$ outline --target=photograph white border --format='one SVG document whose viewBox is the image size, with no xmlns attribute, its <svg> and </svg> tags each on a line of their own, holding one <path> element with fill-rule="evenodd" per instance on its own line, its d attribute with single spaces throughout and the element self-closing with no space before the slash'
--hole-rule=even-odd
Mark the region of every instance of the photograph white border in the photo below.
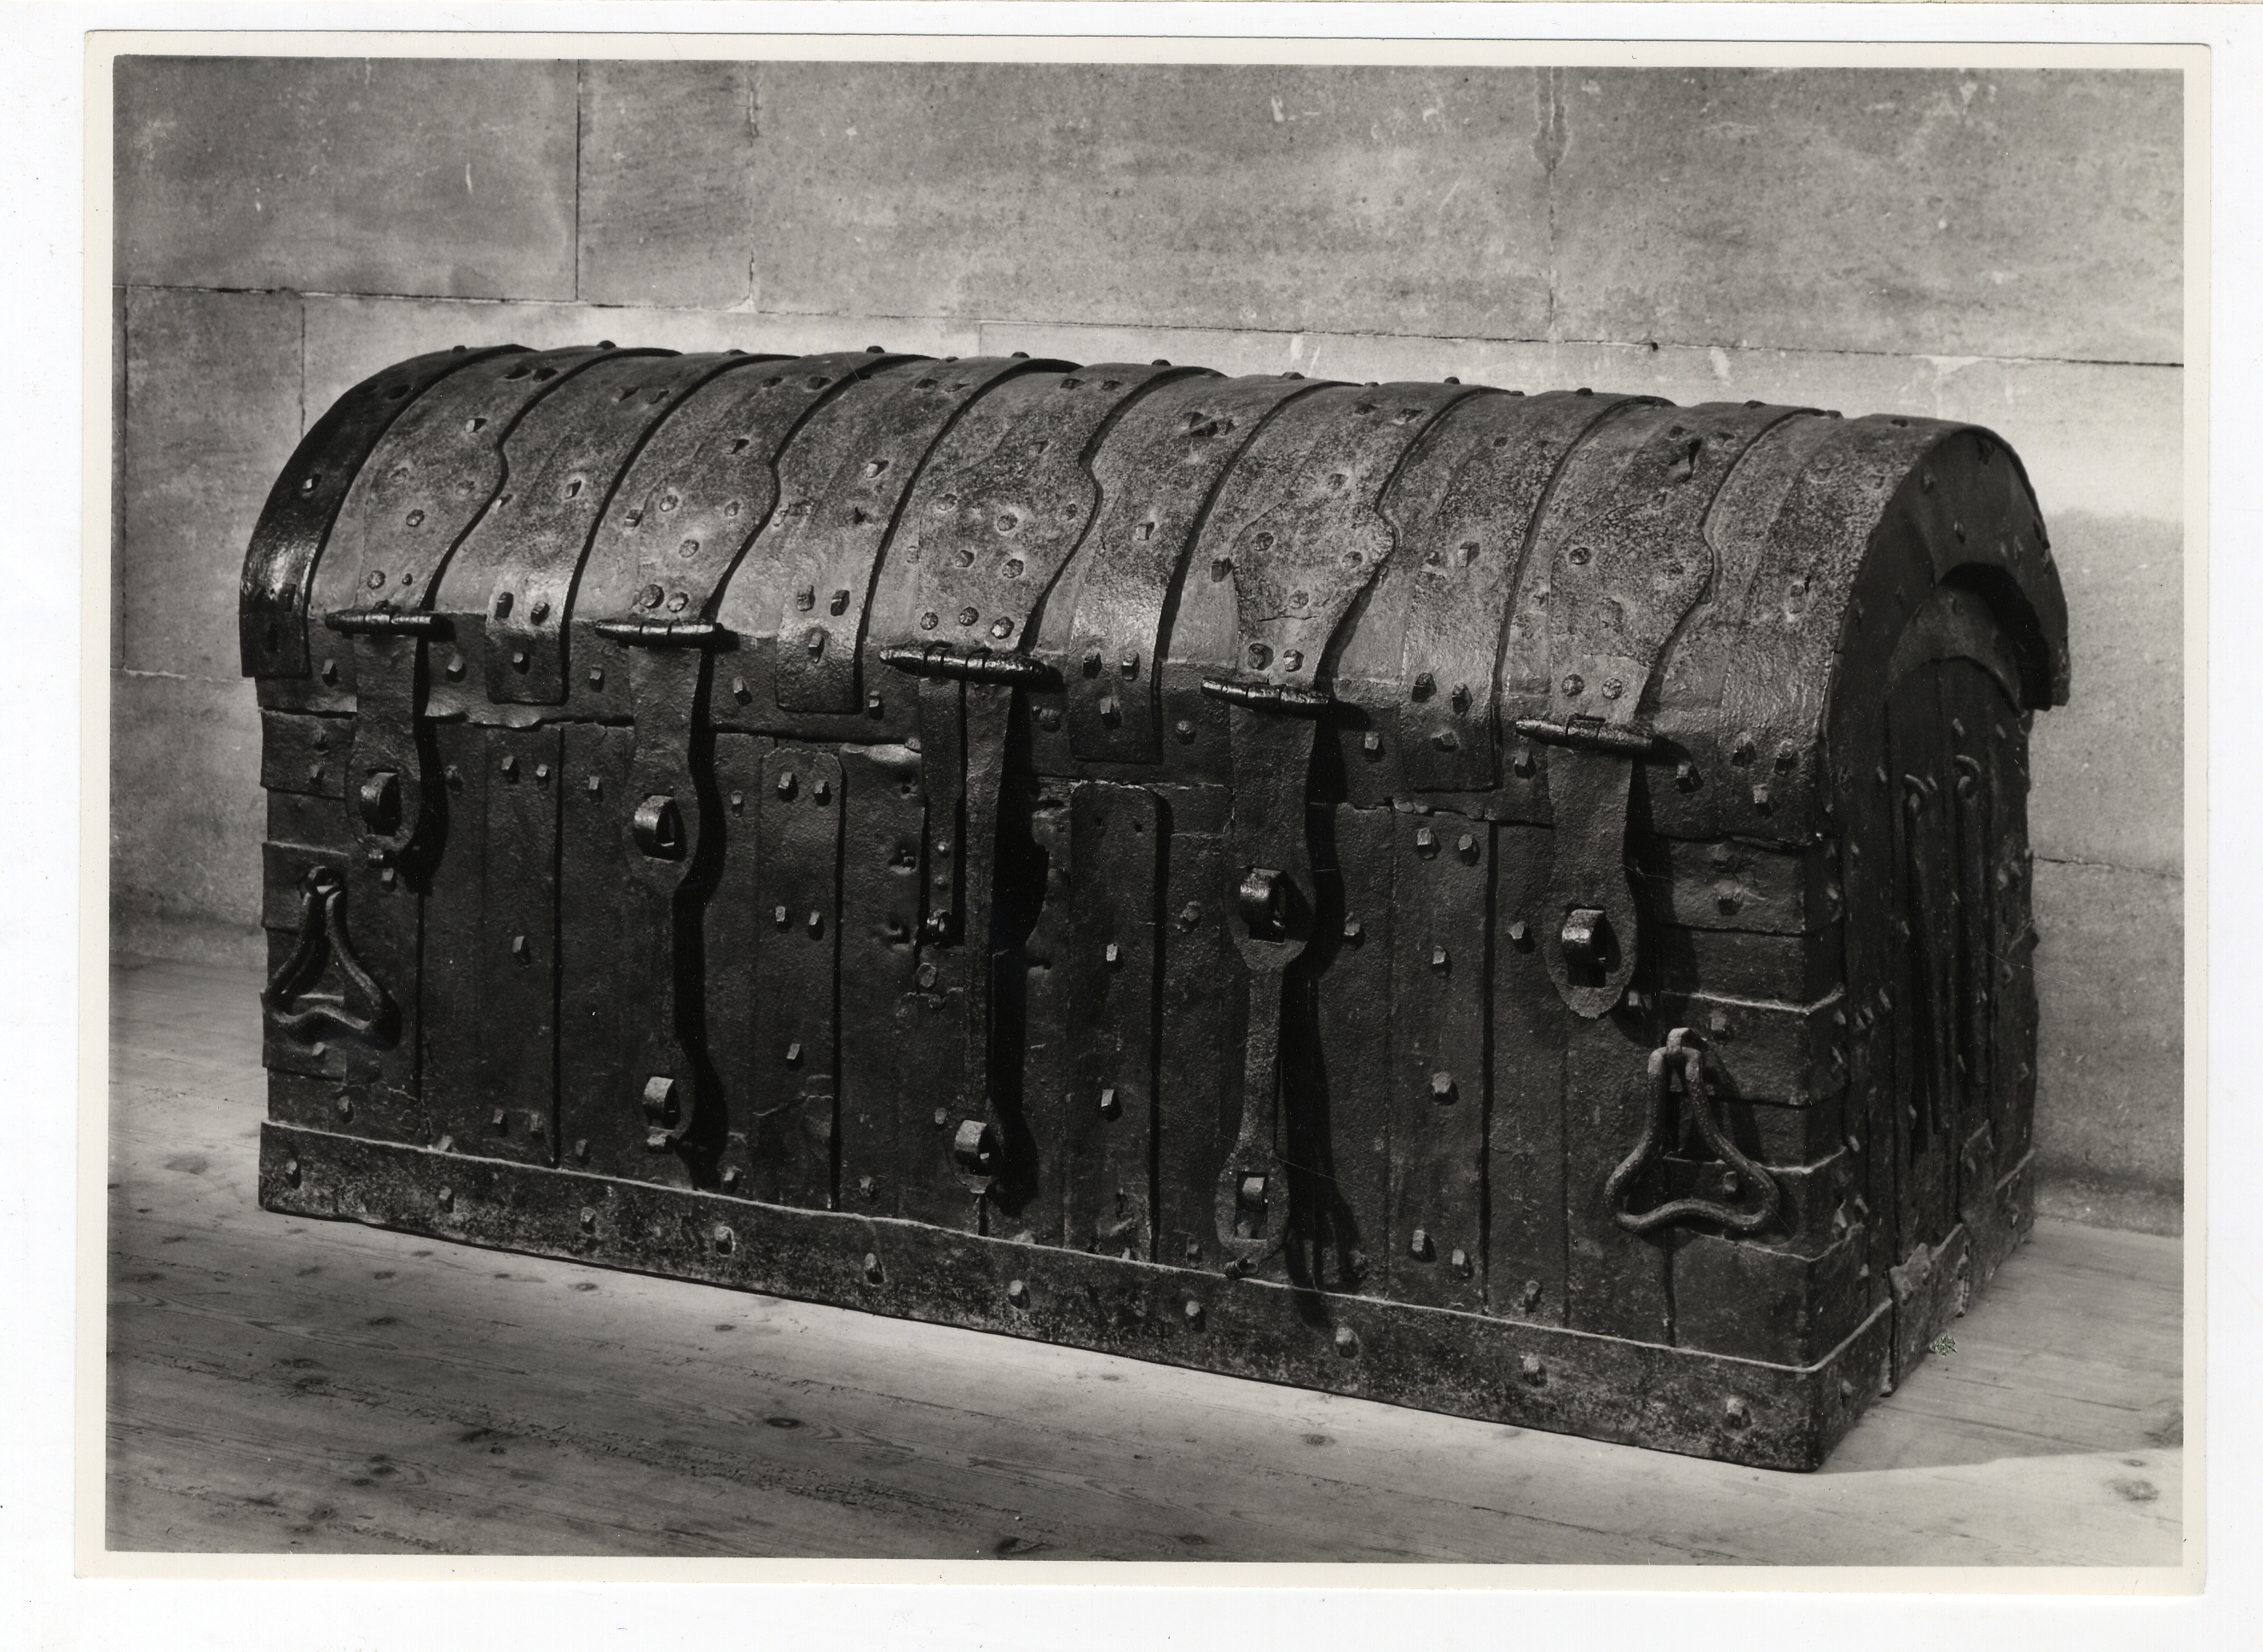
<svg viewBox="0 0 2263 1652">
<path fill-rule="evenodd" d="M 1495 11 L 1490 8 L 1243 6 L 1088 9 L 1073 18 L 1173 30 L 1170 34 L 1018 33 L 1004 25 L 1060 28 L 1055 6 L 777 8 L 597 5 L 543 8 L 360 8 L 324 16 L 414 22 L 533 17 L 596 23 L 598 32 L 94 33 L 84 40 L 85 425 L 81 434 L 84 499 L 78 894 L 81 1113 L 77 1170 L 76 1519 L 72 1558 L 84 1577 L 513 1580 L 576 1585 L 693 1581 L 994 1584 L 996 1562 L 720 1562 L 111 1555 L 102 1550 L 104 1203 L 106 1069 L 108 524 L 109 54 L 122 51 L 318 55 L 1087 61 L 1635 65 L 2149 66 L 2187 69 L 2187 1349 L 2186 1526 L 2192 1558 L 2182 1571 L 1920 1569 L 1283 1567 L 1211 1562 L 1129 1566 L 1051 1562 L 1015 1575 L 1035 1584 L 1295 1585 L 1302 1591 L 1488 1588 L 1737 1593 L 1831 1591 L 2012 1594 L 2183 1592 L 2197 1581 L 2209 1458 L 2203 1396 L 2207 1213 L 2207 857 L 2209 371 L 2208 290 L 2211 146 L 2209 83 L 2225 51 L 2118 43 L 2115 34 L 2200 37 L 2202 22 L 2255 19 L 2127 9 L 1672 7 Z M 91 7 L 72 15 L 103 25 L 303 17 L 304 8 Z M 1810 37 L 1920 28 L 1929 36 L 2033 31 L 2050 43 L 1753 40 L 1791 21 Z M 1587 26 L 1607 17 L 1657 33 L 1703 30 L 1715 39 L 1483 40 L 1479 33 Z M 818 17 L 836 29 L 861 23 L 966 32 L 815 34 L 771 32 L 751 24 Z M 704 32 L 656 34 L 654 25 L 690 22 Z M 1269 1634 L 1261 1611 L 1239 1633 Z M 1223 1634 L 1238 1609 L 1211 1620 Z"/>
</svg>

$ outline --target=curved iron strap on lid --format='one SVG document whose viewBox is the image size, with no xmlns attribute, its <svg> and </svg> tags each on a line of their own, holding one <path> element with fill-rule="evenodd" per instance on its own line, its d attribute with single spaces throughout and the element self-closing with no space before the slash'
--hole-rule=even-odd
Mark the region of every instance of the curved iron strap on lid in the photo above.
<svg viewBox="0 0 2263 1652">
<path fill-rule="evenodd" d="M 630 573 L 629 589 L 602 594 L 626 612 L 596 622 L 596 633 L 627 646 L 631 706 L 634 713 L 629 786 L 621 804 L 624 858 L 630 869 L 623 949 L 647 961 L 623 972 L 642 997 L 629 1019 L 638 1092 L 625 1101 L 645 1114 L 647 1148 L 663 1151 L 702 1135 L 699 1006 L 679 994 L 683 959 L 698 954 L 695 874 L 709 836 L 711 785 L 702 732 L 714 647 L 728 640 L 711 619 L 717 595 L 779 505 L 778 455 L 813 411 L 864 377 L 902 364 L 906 358 L 866 352 L 790 359 L 747 357 L 679 399 L 629 465 L 595 535 L 592 564 Z"/>
<path fill-rule="evenodd" d="M 967 1190 L 984 1195 L 1030 1157 L 1024 1126 L 1000 1113 L 991 1079 L 992 1003 L 996 958 L 992 894 L 1006 742 L 1014 697 L 1037 663 L 1023 656 L 1030 619 L 1086 534 L 1102 501 L 1089 458 L 1117 415 L 1148 390 L 1195 370 L 1106 364 L 1010 379 L 976 402 L 938 444 L 906 507 L 901 553 L 917 566 L 912 646 L 890 648 L 888 662 L 916 676 L 922 767 L 929 806 L 927 903 L 922 951 L 959 949 L 965 1014 L 954 1158 Z M 1016 663 L 1001 675 L 1001 657 Z"/>
<path fill-rule="evenodd" d="M 1281 1079 L 1282 977 L 1309 941 L 1314 893 L 1306 827 L 1314 719 L 1330 703 L 1321 674 L 1340 625 L 1393 551 L 1393 533 L 1377 506 L 1393 474 L 1450 406 L 1474 392 L 1455 386 L 1399 385 L 1328 387 L 1290 404 L 1263 427 L 1233 471 L 1203 531 L 1193 576 L 1234 581 L 1240 669 L 1204 687 L 1228 704 L 1234 804 L 1228 837 L 1226 901 L 1240 917 L 1234 940 L 1251 976 L 1240 1122 L 1215 1186 L 1214 1216 L 1219 1244 L 1237 1273 L 1280 1251 L 1287 1235 L 1291 1194 L 1282 1152 L 1287 1129 Z"/>
<path fill-rule="evenodd" d="M 1320 388 L 1315 383 L 1283 379 L 1223 379 L 1207 375 L 1164 385 L 1128 409 L 1093 461 L 1103 502 L 1078 560 L 1081 571 L 1073 611 L 1066 710 L 1072 751 L 1081 760 L 1156 763 L 1160 759 L 1160 660 L 1164 618 L 1209 505 L 1226 471 L 1269 416 L 1287 401 Z"/>
<path fill-rule="evenodd" d="M 312 668 L 306 626 L 315 569 L 349 487 L 363 476 L 367 458 L 401 412 L 435 383 L 498 355 L 524 353 L 515 345 L 473 350 L 459 346 L 394 364 L 351 388 L 323 415 L 304 437 L 269 494 L 247 548 L 241 589 L 239 638 L 242 675 L 267 678 L 305 677 Z"/>
<path fill-rule="evenodd" d="M 1023 357 L 926 363 L 886 375 L 795 442 L 780 460 L 786 504 L 766 528 L 751 561 L 763 571 L 761 589 L 734 599 L 734 608 L 751 608 L 776 624 L 775 696 L 782 710 L 850 714 L 863 708 L 859 646 L 864 637 L 881 556 L 914 484 L 946 432 L 1001 382 L 1063 364 L 1033 362 Z"/>
<path fill-rule="evenodd" d="M 1517 731 L 1548 746 L 1548 786 L 1554 824 L 1547 920 L 1541 925 L 1540 948 L 1564 1003 L 1582 1018 L 1600 1018 L 1620 1001 L 1638 963 L 1638 908 L 1625 855 L 1633 764 L 1653 748 L 1653 736 L 1639 714 L 1666 648 L 1712 579 L 1715 556 L 1703 531 L 1708 511 L 1732 468 L 1758 436 L 1797 410 L 1710 403 L 1703 408 L 1640 409 L 1600 429 L 1561 480 L 1538 552 L 1547 551 L 1548 715 L 1518 720 Z"/>
<path fill-rule="evenodd" d="M 1400 676 L 1405 696 L 1397 709 L 1400 770 L 1407 784 L 1422 791 L 1489 790 L 1498 782 L 1497 689 L 1509 611 L 1544 496 L 1568 455 L 1599 422 L 1630 404 L 1623 399 L 1556 392 L 1529 397 L 1495 393 L 1474 395 L 1457 404 L 1396 476 L 1380 507 L 1398 537 L 1393 577 L 1406 594 Z"/>
<path fill-rule="evenodd" d="M 463 545 L 465 574 L 485 574 L 487 588 L 476 638 L 466 638 L 466 652 L 482 655 L 487 696 L 494 704 L 556 705 L 565 701 L 565 616 L 599 520 L 629 461 L 680 399 L 710 378 L 743 364 L 743 358 L 723 354 L 646 357 L 615 351 L 535 405 L 510 433 L 504 448 L 510 472 L 505 488 Z"/>
<path fill-rule="evenodd" d="M 448 619 L 433 610 L 445 575 L 460 544 L 505 483 L 504 441 L 525 412 L 582 370 L 614 352 L 575 350 L 489 355 L 439 383 L 402 412 L 356 479 L 315 579 L 325 624 L 347 640 L 358 706 L 349 775 L 366 857 L 387 867 L 413 861 L 430 819 L 429 736 L 423 715 L 429 658 L 423 643 L 447 633 Z"/>
</svg>

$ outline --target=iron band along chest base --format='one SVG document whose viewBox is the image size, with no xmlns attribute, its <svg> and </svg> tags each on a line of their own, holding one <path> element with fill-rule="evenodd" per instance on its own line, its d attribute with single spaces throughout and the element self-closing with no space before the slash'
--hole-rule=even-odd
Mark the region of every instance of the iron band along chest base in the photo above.
<svg viewBox="0 0 2263 1652">
<path fill-rule="evenodd" d="M 2030 1223 L 2035 1000 L 2024 802 L 2031 715 L 2066 696 L 2065 613 L 2039 515 L 2016 458 L 1990 433 L 1932 421 L 1459 386 L 1226 379 L 1197 368 L 864 355 L 683 357 L 606 348 L 423 357 L 352 390 L 286 467 L 248 557 L 242 637 L 264 711 L 270 1103 L 258 1194 L 265 1206 L 1762 1466 L 1811 1469 L 2003 1260 Z"/>
<path fill-rule="evenodd" d="M 1893 1310 L 1883 1303 L 1820 1361 L 1799 1367 L 1598 1337 L 1544 1324 L 1348 1295 L 1332 1295 L 1317 1321 L 1306 1293 L 1289 1285 L 1088 1252 L 967 1235 L 912 1221 L 759 1204 L 725 1196 L 488 1161 L 271 1122 L 264 1128 L 259 1194 L 265 1208 L 295 1216 L 350 1220 L 437 1238 L 673 1277 L 1409 1405 L 1499 1422 L 1789 1470 L 1818 1467 L 1885 1381 Z"/>
</svg>

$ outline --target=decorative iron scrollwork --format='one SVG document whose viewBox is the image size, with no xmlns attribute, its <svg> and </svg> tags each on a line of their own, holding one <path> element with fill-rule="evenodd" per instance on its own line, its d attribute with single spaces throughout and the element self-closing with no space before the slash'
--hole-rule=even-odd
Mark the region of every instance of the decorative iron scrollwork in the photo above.
<svg viewBox="0 0 2263 1652">
<path fill-rule="evenodd" d="M 289 1036 L 306 1040 L 324 1025 L 373 1043 L 390 1043 L 397 1030 L 398 1009 L 388 993 L 365 969 L 352 950 L 347 930 L 345 883 L 340 869 L 325 864 L 310 869 L 301 883 L 302 905 L 298 941 L 292 954 L 276 971 L 260 998 L 270 1026 Z M 334 962 L 343 990 L 337 997 L 310 992 Z"/>
<path fill-rule="evenodd" d="M 1605 1185 L 1605 1201 L 1618 1226 L 1632 1233 L 1645 1233 L 1686 1219 L 1710 1221 L 1734 1233 L 1752 1234 L 1775 1220 L 1782 1200 L 1779 1187 L 1765 1171 L 1739 1150 L 1717 1122 L 1705 1090 L 1703 1049 L 1684 1028 L 1672 1029 L 1664 1045 L 1652 1052 L 1648 1068 L 1653 1088 L 1641 1141 L 1611 1173 Z M 1643 1213 L 1626 1208 L 1626 1193 L 1640 1172 L 1660 1153 L 1678 1095 L 1703 1143 L 1748 1186 L 1757 1188 L 1761 1200 L 1754 1208 L 1740 1209 L 1712 1201 L 1688 1197 L 1671 1200 Z"/>
</svg>

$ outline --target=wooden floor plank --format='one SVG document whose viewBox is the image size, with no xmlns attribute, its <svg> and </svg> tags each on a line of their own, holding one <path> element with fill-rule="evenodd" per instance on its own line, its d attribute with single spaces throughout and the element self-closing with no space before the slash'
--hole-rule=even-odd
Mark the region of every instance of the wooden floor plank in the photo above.
<svg viewBox="0 0 2263 1652">
<path fill-rule="evenodd" d="M 1876 1408 L 1818 1475 L 1774 1474 L 821 1307 L 263 1213 L 254 1199 L 261 1094 L 253 976 L 169 963 L 121 970 L 113 982 L 108 1532 L 112 1548 L 193 1551 L 1751 1563 L 2173 1564 L 2180 1547 L 2179 1252 L 2175 1242 L 2044 1223 L 1953 1331 L 1957 1344 Z"/>
</svg>

